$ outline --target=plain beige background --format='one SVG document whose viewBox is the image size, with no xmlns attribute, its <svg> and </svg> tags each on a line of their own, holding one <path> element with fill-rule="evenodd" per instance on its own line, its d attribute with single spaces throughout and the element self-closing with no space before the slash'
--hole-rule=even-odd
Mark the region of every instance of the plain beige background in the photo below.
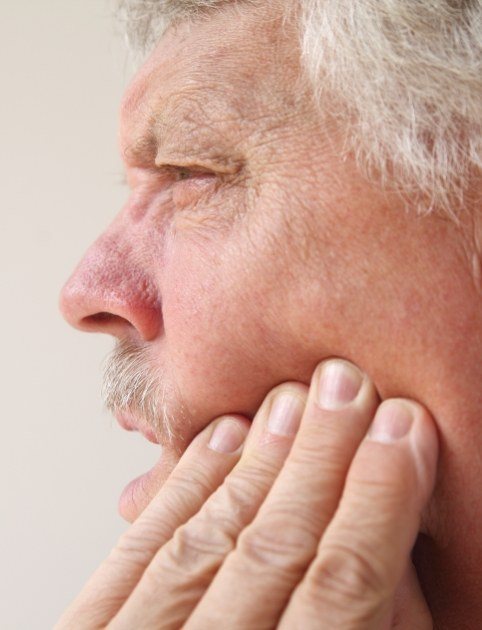
<svg viewBox="0 0 482 630">
<path fill-rule="evenodd" d="M 121 184 L 121 167 L 117 152 L 117 109 L 129 72 L 123 39 L 116 37 L 112 9 L 107 0 L 0 0 L 0 168 L 1 202 L 0 263 L 2 332 L 0 381 L 2 402 L 1 467 L 0 629 L 5 630 L 34 630 L 51 627 L 61 612 L 116 541 L 126 526 L 117 514 L 117 499 L 125 483 L 155 463 L 158 448 L 136 435 L 122 431 L 103 409 L 100 398 L 101 362 L 113 344 L 108 338 L 75 332 L 62 321 L 57 310 L 58 291 L 84 250 L 118 210 L 127 192 Z"/>
</svg>

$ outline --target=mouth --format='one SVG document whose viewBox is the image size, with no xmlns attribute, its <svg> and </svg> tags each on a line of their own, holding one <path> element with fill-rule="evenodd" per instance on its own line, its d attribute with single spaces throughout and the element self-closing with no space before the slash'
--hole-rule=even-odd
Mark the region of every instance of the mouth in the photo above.
<svg viewBox="0 0 482 630">
<path fill-rule="evenodd" d="M 146 423 L 138 421 L 135 417 L 128 412 L 122 411 L 115 412 L 116 419 L 122 428 L 128 431 L 135 431 L 140 432 L 149 442 L 156 444 L 160 444 L 160 442 L 152 428 L 146 425 Z"/>
<path fill-rule="evenodd" d="M 128 431 L 138 432 L 150 442 L 160 446 L 159 458 L 153 467 L 143 474 L 129 482 L 122 492 L 118 504 L 118 512 L 123 518 L 132 524 L 157 493 L 164 483 L 179 459 L 168 447 L 162 446 L 153 429 L 130 413 L 124 412 L 115 412 L 115 417 L 122 428 Z"/>
</svg>

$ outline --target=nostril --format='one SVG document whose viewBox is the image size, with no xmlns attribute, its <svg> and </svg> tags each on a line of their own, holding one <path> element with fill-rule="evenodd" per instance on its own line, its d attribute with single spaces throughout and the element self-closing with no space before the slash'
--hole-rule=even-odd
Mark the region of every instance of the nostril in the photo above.
<svg viewBox="0 0 482 630">
<path fill-rule="evenodd" d="M 119 317 L 111 313 L 105 312 L 100 312 L 93 315 L 84 318 L 84 321 L 95 323 L 102 323 L 115 317 Z"/>
<path fill-rule="evenodd" d="M 83 318 L 82 322 L 84 329 L 97 330 L 100 332 L 107 332 L 107 329 L 126 327 L 132 327 L 132 324 L 126 319 L 120 316 L 107 312 L 100 312 Z"/>
</svg>

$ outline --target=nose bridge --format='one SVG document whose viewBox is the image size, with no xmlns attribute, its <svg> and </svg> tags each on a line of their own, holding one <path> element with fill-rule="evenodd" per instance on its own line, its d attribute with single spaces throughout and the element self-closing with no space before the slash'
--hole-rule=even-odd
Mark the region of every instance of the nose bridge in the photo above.
<svg viewBox="0 0 482 630">
<path fill-rule="evenodd" d="M 63 315 L 71 325 L 82 330 L 97 332 L 106 332 L 121 337 L 132 333 L 133 328 L 145 340 L 151 340 L 158 334 L 161 323 L 161 312 L 160 297 L 153 271 L 147 260 L 143 260 L 142 253 L 144 249 L 141 242 L 136 248 L 127 229 L 115 224 L 91 246 L 62 290 L 60 304 Z"/>
</svg>

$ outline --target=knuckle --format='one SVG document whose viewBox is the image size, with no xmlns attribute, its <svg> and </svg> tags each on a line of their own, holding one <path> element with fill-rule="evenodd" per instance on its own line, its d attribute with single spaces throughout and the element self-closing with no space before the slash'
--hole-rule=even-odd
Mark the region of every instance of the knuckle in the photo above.
<svg viewBox="0 0 482 630">
<path fill-rule="evenodd" d="M 292 507 L 285 510 L 278 509 L 276 514 L 271 513 L 269 517 L 258 523 L 254 523 L 244 530 L 238 540 L 236 552 L 242 559 L 244 564 L 276 569 L 289 574 L 301 575 L 304 571 L 308 562 L 316 549 L 318 537 L 297 522 L 293 524 L 293 513 Z"/>
<path fill-rule="evenodd" d="M 240 492 L 250 494 L 267 493 L 279 471 L 279 464 L 275 461 L 273 461 L 259 453 L 253 452 L 248 455 L 246 459 L 241 461 L 238 466 L 230 477 L 228 477 L 229 482 L 236 484 Z"/>
<path fill-rule="evenodd" d="M 154 537 L 150 539 L 145 529 L 142 531 L 146 534 L 146 538 L 140 536 L 136 534 L 134 535 L 129 531 L 125 532 L 118 540 L 117 545 L 111 551 L 108 557 L 108 562 L 127 566 L 137 566 L 141 567 L 146 565 L 152 558 L 156 543 Z"/>
<path fill-rule="evenodd" d="M 178 469 L 173 480 L 176 486 L 177 492 L 187 496 L 188 500 L 191 497 L 199 497 L 200 493 L 204 494 L 211 493 L 212 489 L 212 481 L 210 471 L 206 468 L 203 467 L 202 463 L 196 462 L 196 466 L 191 466 L 185 469 Z"/>
<path fill-rule="evenodd" d="M 203 556 L 224 557 L 231 551 L 234 545 L 232 537 L 226 532 L 224 526 L 218 526 L 210 519 L 201 517 L 193 520 L 181 527 L 176 531 L 172 540 L 171 551 L 171 556 L 178 564 L 195 562 L 198 558 Z"/>
<path fill-rule="evenodd" d="M 251 514 L 255 506 L 258 505 L 260 497 L 264 497 L 267 493 L 269 489 L 269 484 L 265 482 L 252 471 L 241 471 L 226 480 L 214 497 L 214 504 L 212 509 L 222 511 L 225 518 L 233 518 L 239 521 L 243 522 L 247 516 Z"/>
<path fill-rule="evenodd" d="M 381 451 L 374 452 L 370 448 L 359 453 L 359 465 L 351 479 L 351 486 L 353 495 L 357 495 L 364 502 L 383 504 L 390 514 L 393 510 L 401 510 L 414 502 L 410 500 L 414 497 L 413 489 L 417 484 L 417 473 L 412 456 L 404 449 L 392 449 L 389 457 L 377 458 Z"/>
<path fill-rule="evenodd" d="M 397 457 L 398 453 L 391 454 L 393 458 L 385 467 L 386 478 L 363 478 L 359 480 L 353 479 L 353 491 L 366 501 L 375 504 L 380 504 L 383 500 L 384 510 L 389 514 L 394 513 L 398 513 L 400 508 L 407 507 L 407 500 L 413 493 L 413 488 L 416 481 L 413 474 L 412 467 L 402 465 L 406 462 L 400 461 L 407 458 Z M 400 475 L 400 470 L 404 470 L 404 475 Z"/>
<path fill-rule="evenodd" d="M 323 469 L 323 477 L 327 474 L 336 475 L 346 472 L 347 462 L 347 451 L 346 444 L 341 441 L 340 437 L 336 438 L 328 437 L 327 434 L 331 429 L 327 426 L 315 426 L 310 428 L 309 435 L 303 436 L 304 439 L 299 440 L 292 450 L 291 461 L 302 469 L 307 466 L 321 468 Z"/>
<path fill-rule="evenodd" d="M 254 511 L 258 502 L 252 485 L 248 484 L 236 476 L 226 481 L 212 496 L 195 518 L 196 522 L 204 522 L 208 531 L 214 532 L 216 528 L 222 528 L 224 532 L 231 540 L 236 538 L 241 528 L 252 519 Z"/>
<path fill-rule="evenodd" d="M 321 599 L 340 609 L 346 609 L 371 614 L 374 607 L 385 601 L 387 596 L 387 581 L 374 560 L 366 552 L 349 548 L 341 544 L 333 544 L 328 547 L 322 548 L 307 575 L 305 594 L 309 599 L 320 601 Z"/>
<path fill-rule="evenodd" d="M 156 589 L 161 583 L 165 589 L 169 583 L 189 583 L 196 581 L 210 580 L 224 558 L 234 548 L 234 542 L 222 529 L 213 527 L 207 520 L 193 520 L 177 529 L 173 537 L 160 551 L 153 562 L 149 565 L 144 574 L 143 579 L 147 589 Z"/>
</svg>

